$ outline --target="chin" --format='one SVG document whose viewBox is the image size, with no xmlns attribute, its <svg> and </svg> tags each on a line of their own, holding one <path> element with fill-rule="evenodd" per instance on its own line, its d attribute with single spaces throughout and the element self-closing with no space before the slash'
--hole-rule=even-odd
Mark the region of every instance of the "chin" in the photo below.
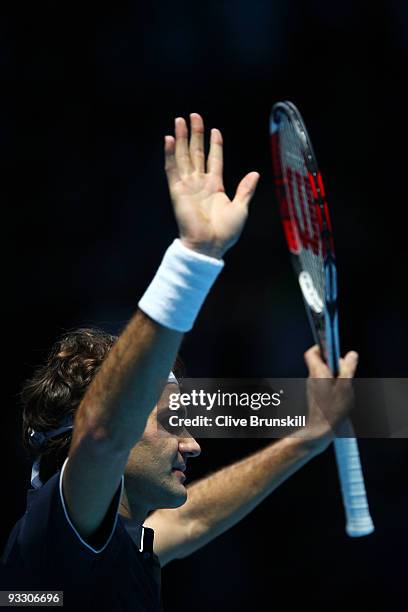
<svg viewBox="0 0 408 612">
<path fill-rule="evenodd" d="M 187 489 L 181 484 L 182 490 L 178 487 L 178 491 L 172 491 L 166 496 L 165 505 L 162 507 L 171 508 L 177 508 L 181 506 L 186 502 L 187 498 Z"/>
</svg>

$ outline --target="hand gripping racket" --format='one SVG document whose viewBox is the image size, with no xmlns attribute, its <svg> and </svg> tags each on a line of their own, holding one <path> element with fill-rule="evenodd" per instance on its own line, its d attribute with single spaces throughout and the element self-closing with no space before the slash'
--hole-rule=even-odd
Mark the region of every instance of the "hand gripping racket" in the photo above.
<svg viewBox="0 0 408 612">
<path fill-rule="evenodd" d="M 323 357 L 336 377 L 338 370 L 340 354 L 338 324 L 336 265 L 331 223 L 322 179 L 308 134 L 300 113 L 291 102 L 285 101 L 273 105 L 270 121 L 270 128 L 274 176 L 285 236 L 302 293 L 306 310 L 316 343 L 320 346 Z M 367 535 L 375 529 L 369 511 L 356 437 L 334 439 L 334 445 L 346 517 L 346 533 L 353 537 Z M 347 423 L 349 430 L 353 436 L 351 422 Z"/>
</svg>

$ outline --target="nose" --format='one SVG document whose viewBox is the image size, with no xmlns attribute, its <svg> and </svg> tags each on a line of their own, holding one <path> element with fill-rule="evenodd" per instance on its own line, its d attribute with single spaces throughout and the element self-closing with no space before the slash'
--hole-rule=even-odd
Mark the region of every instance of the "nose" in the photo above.
<svg viewBox="0 0 408 612">
<path fill-rule="evenodd" d="M 179 449 L 181 454 L 186 457 L 196 457 L 200 455 L 201 451 L 201 447 L 194 438 L 190 437 L 191 438 L 181 438 L 179 441 Z"/>
</svg>

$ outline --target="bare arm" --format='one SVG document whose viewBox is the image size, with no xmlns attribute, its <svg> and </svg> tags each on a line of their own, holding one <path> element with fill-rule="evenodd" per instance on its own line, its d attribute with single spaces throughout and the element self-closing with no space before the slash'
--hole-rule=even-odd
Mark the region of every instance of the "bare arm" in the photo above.
<svg viewBox="0 0 408 612">
<path fill-rule="evenodd" d="M 181 333 L 159 326 L 139 310 L 131 321 L 110 353 L 86 394 L 77 414 L 73 447 L 75 448 L 83 434 L 92 430 L 94 437 L 113 441 L 117 447 L 128 451 L 142 435 L 148 417 L 163 389 L 158 387 L 160 381 L 165 381 L 173 363 L 182 337 Z M 246 220 L 248 204 L 253 194 L 259 175 L 253 172 L 243 178 L 232 202 L 224 192 L 222 177 L 223 154 L 221 132 L 212 129 L 210 149 L 206 172 L 204 160 L 203 139 L 204 126 L 200 115 L 191 114 L 192 130 L 190 144 L 188 140 L 188 131 L 184 119 L 178 118 L 175 122 L 175 137 L 165 136 L 166 170 L 170 192 L 182 242 L 189 248 L 197 252 L 219 258 L 237 241 Z"/>
<path fill-rule="evenodd" d="M 163 565 L 175 558 L 183 557 L 195 551 L 237 523 L 250 512 L 282 483 L 312 458 L 323 451 L 333 439 L 333 428 L 343 421 L 350 408 L 352 400 L 351 387 L 347 384 L 338 385 L 336 380 L 328 381 L 329 385 L 313 385 L 315 378 L 333 378 L 326 365 L 321 361 L 317 347 L 313 347 L 305 356 L 310 375 L 308 393 L 309 412 L 308 430 L 303 438 L 290 436 L 272 444 L 250 456 L 225 468 L 194 484 L 188 488 L 188 499 L 184 506 L 173 510 L 160 510 L 151 515 L 146 523 L 155 530 L 155 541 L 156 551 Z M 357 362 L 355 353 L 349 353 L 341 362 L 340 378 L 349 378 L 353 377 Z"/>
<path fill-rule="evenodd" d="M 142 435 L 150 412 L 158 400 L 162 391 L 163 383 L 167 378 L 175 359 L 183 334 L 157 324 L 141 311 L 138 310 L 115 344 L 89 388 L 77 413 L 71 452 L 81 439 L 80 432 L 88 428 L 93 431 L 95 437 L 104 440 L 109 440 L 123 450 L 129 450 Z"/>
<path fill-rule="evenodd" d="M 86 393 L 76 415 L 73 437 L 68 460 L 63 476 L 63 492 L 71 520 L 82 537 L 89 537 L 100 526 L 120 481 L 131 449 L 142 436 L 148 416 L 159 399 L 182 338 L 182 333 L 158 324 L 138 310 L 112 349 Z M 175 120 L 175 136 L 165 136 L 166 170 L 171 198 L 182 241 L 187 248 L 218 259 L 238 240 L 246 219 L 248 204 L 254 192 L 258 177 L 258 173 L 251 173 L 242 179 L 233 202 L 226 196 L 222 186 L 222 138 L 218 129 L 212 132 L 210 149 L 206 170 L 203 149 L 204 124 L 200 116 L 192 114 L 192 131 L 189 143 L 186 122 L 181 117 Z"/>
<path fill-rule="evenodd" d="M 120 481 L 131 448 L 142 435 L 149 414 L 161 395 L 162 387 L 159 383 L 166 380 L 175 358 L 183 334 L 158 325 L 138 310 L 114 346 L 88 390 L 76 415 L 73 437 L 63 480 L 63 491 L 70 518 L 81 535 L 86 538 L 96 531 L 104 517 Z"/>
<path fill-rule="evenodd" d="M 240 521 L 281 484 L 314 456 L 310 449 L 297 438 L 285 438 L 213 474 L 188 487 L 188 498 L 186 503 L 179 508 L 170 510 L 158 510 L 144 523 L 155 530 L 155 551 L 158 555 L 162 566 L 173 559 L 187 556 L 206 544 Z"/>
</svg>

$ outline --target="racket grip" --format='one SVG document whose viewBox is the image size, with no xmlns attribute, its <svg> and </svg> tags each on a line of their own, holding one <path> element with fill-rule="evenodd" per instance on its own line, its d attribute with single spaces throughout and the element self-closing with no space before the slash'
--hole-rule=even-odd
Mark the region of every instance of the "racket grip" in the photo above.
<svg viewBox="0 0 408 612">
<path fill-rule="evenodd" d="M 368 535 L 374 531 L 374 525 L 370 515 L 357 442 L 356 438 L 336 438 L 334 442 L 335 452 L 344 505 L 346 517 L 346 532 L 351 537 L 358 537 Z"/>
</svg>

